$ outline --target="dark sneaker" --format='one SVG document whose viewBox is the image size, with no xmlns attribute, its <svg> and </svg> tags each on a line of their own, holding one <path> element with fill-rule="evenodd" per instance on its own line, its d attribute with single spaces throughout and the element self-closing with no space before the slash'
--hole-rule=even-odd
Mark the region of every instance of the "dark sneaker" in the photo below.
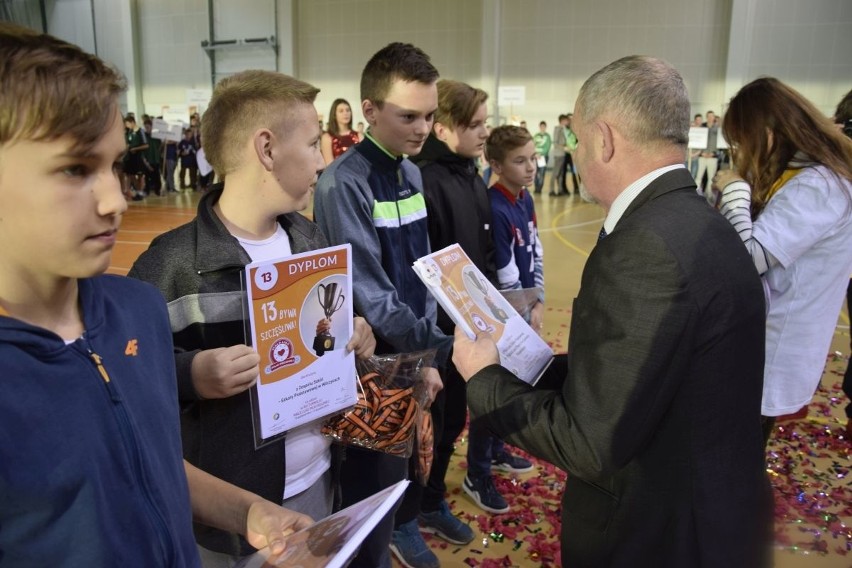
<svg viewBox="0 0 852 568">
<path fill-rule="evenodd" d="M 463 489 L 474 501 L 479 507 L 488 512 L 496 514 L 505 513 L 509 511 L 509 506 L 505 499 L 500 495 L 495 486 L 492 478 L 489 474 L 480 479 L 471 479 L 469 475 L 465 477 L 463 484 Z"/>
<path fill-rule="evenodd" d="M 420 533 L 416 519 L 402 525 L 392 533 L 390 549 L 393 554 L 402 565 L 408 568 L 440 568 L 440 563 L 438 559 L 428 546 Z"/>
<path fill-rule="evenodd" d="M 420 531 L 435 535 L 453 544 L 463 545 L 471 542 L 474 538 L 474 533 L 469 526 L 451 513 L 446 502 L 442 501 L 439 509 L 435 511 L 423 513 L 421 512 L 418 518 Z"/>
<path fill-rule="evenodd" d="M 505 451 L 503 451 L 492 459 L 492 469 L 500 470 L 511 473 L 525 473 L 533 470 L 533 466 L 530 461 L 520 457 L 512 455 Z"/>
</svg>

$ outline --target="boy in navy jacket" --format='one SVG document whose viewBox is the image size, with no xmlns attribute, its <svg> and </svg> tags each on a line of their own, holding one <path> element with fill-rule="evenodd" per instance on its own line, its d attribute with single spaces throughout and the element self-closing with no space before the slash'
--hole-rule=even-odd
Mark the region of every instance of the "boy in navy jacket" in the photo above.
<svg viewBox="0 0 852 568">
<path fill-rule="evenodd" d="M 117 99 L 126 86 L 123 78 L 100 60 L 63 41 L 10 24 L 0 23 L 0 206 L 0 358 L 3 362 L 4 393 L 0 406 L 0 566 L 197 566 L 199 562 L 191 528 L 191 519 L 244 534 L 255 546 L 283 550 L 285 532 L 307 526 L 310 520 L 206 474 L 182 461 L 172 351 L 166 307 L 154 287 L 120 277 L 105 275 L 126 203 L 118 176 L 126 147 Z"/>
</svg>

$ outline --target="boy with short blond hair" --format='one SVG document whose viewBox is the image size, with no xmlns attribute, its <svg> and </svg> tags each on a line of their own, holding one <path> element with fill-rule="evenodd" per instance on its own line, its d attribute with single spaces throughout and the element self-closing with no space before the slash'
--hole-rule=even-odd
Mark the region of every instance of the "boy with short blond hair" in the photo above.
<svg viewBox="0 0 852 568">
<path fill-rule="evenodd" d="M 303 105 L 308 105 L 312 108 L 317 95 L 320 91 L 317 87 L 285 74 L 259 71 L 246 71 L 233 78 L 224 79 L 216 85 L 217 105 L 209 105 L 201 125 L 201 136 L 207 159 L 221 176 L 225 177 L 244 165 L 246 161 L 242 144 L 250 140 L 258 128 L 269 128 L 283 136 L 289 134 L 297 126 L 300 110 L 304 110 Z"/>
<path fill-rule="evenodd" d="M 249 262 L 270 261 L 328 246 L 318 227 L 298 212 L 307 208 L 318 173 L 325 165 L 319 149 L 320 132 L 314 102 L 318 88 L 278 72 L 251 70 L 233 75 L 217 83 L 201 124 L 202 137 L 209 162 L 225 178 L 223 183 L 214 185 L 200 200 L 196 219 L 156 238 L 134 265 L 129 275 L 157 285 L 168 303 L 174 343 L 185 459 L 218 477 L 319 520 L 332 512 L 337 470 L 330 440 L 320 434 L 318 421 L 289 430 L 285 439 L 255 449 L 249 388 L 257 381 L 259 355 L 245 343 L 242 275 Z M 248 542 L 227 531 L 196 527 L 196 537 L 204 566 L 231 564 L 252 552 Z M 347 348 L 369 358 L 376 343 L 363 318 L 356 318 Z"/>
<path fill-rule="evenodd" d="M 0 566 L 31 567 L 51 565 L 87 566 L 168 567 L 199 566 L 191 529 L 191 520 L 247 535 L 253 546 L 284 550 L 284 532 L 309 525 L 310 519 L 283 509 L 198 470 L 182 460 L 174 372 L 167 311 L 159 293 L 150 285 L 106 274 L 121 218 L 127 206 L 120 187 L 120 166 L 126 147 L 118 100 L 127 83 L 98 58 L 56 38 L 0 22 L 0 242 L 0 358 L 3 362 L 4 395 L 0 400 Z"/>
</svg>

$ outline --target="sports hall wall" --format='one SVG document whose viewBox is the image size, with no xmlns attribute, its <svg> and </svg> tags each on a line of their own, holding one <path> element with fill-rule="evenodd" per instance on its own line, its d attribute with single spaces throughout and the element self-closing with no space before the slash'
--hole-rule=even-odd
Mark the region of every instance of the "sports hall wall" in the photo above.
<svg viewBox="0 0 852 568">
<path fill-rule="evenodd" d="M 129 77 L 131 89 L 125 102 L 126 110 L 159 114 L 161 105 L 185 101 L 186 90 L 211 88 L 211 57 L 200 47 L 203 40 L 224 40 L 275 37 L 279 48 L 244 46 L 214 50 L 217 77 L 248 67 L 275 69 L 298 76 L 322 88 L 316 106 L 324 115 L 335 97 L 350 99 L 358 121 L 358 79 L 367 57 L 389 41 L 409 41 L 429 52 L 442 76 L 466 81 L 490 92 L 493 116 L 522 119 L 533 125 L 542 119 L 553 125 L 557 115 L 571 110 L 579 87 L 592 72 L 619 57 L 637 52 L 666 58 L 681 71 L 689 88 L 694 112 L 724 111 L 724 103 L 743 83 L 760 75 L 773 75 L 795 86 L 829 115 L 852 82 L 852 0 L 204 0 L 45 0 L 47 31 L 74 42 L 114 63 Z M 525 87 L 523 104 L 496 106 L 498 87 Z"/>
</svg>

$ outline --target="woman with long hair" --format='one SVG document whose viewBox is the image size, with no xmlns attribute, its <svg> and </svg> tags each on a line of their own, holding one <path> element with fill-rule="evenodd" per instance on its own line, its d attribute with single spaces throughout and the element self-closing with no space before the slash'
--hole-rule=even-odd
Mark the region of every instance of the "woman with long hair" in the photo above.
<svg viewBox="0 0 852 568">
<path fill-rule="evenodd" d="M 722 190 L 721 211 L 739 232 L 763 278 L 767 301 L 766 353 L 762 410 L 767 441 L 776 416 L 795 413 L 809 403 L 819 383 L 852 268 L 852 143 L 800 93 L 774 78 L 760 78 L 743 87 L 733 98 L 723 121 L 723 132 L 733 152 L 734 170 L 720 171 L 714 178 L 715 187 Z"/>
<path fill-rule="evenodd" d="M 322 134 L 321 145 L 321 152 L 327 165 L 353 145 L 357 144 L 361 140 L 358 134 L 353 128 L 353 117 L 351 107 L 345 99 L 339 98 L 332 103 L 326 132 Z"/>
</svg>

